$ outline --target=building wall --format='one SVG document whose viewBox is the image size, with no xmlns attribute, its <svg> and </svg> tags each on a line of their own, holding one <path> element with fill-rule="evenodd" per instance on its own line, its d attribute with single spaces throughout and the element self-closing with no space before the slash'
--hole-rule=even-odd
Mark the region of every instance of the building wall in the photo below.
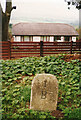
<svg viewBox="0 0 81 120">
<path fill-rule="evenodd" d="M 50 36 L 50 42 L 54 42 L 54 36 Z"/>
<path fill-rule="evenodd" d="M 38 42 L 42 41 L 46 42 L 47 41 L 52 42 L 57 41 L 58 42 L 71 41 L 71 39 L 74 43 L 76 41 L 76 37 L 72 36 L 74 37 L 69 36 L 71 37 L 65 36 L 66 37 L 62 36 L 14 36 L 14 41 L 20 42 L 23 41 L 27 42 L 26 41 L 28 42 L 29 41 Z"/>
<path fill-rule="evenodd" d="M 21 42 L 21 37 L 19 36 L 14 36 L 14 42 Z"/>
<path fill-rule="evenodd" d="M 72 41 L 75 42 L 76 42 L 76 37 L 72 37 Z"/>
<path fill-rule="evenodd" d="M 29 41 L 29 36 L 24 36 L 24 40 L 25 42 Z"/>
<path fill-rule="evenodd" d="M 40 42 L 41 38 L 40 36 L 33 36 L 33 42 Z"/>
</svg>

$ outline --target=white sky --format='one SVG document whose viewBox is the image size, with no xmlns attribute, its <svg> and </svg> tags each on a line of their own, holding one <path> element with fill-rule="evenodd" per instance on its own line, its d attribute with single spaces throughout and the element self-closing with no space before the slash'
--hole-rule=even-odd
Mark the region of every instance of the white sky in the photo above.
<svg viewBox="0 0 81 120">
<path fill-rule="evenodd" d="M 74 24 L 78 24 L 79 18 L 79 12 L 74 6 L 69 10 L 66 2 L 63 1 L 65 0 L 12 0 L 13 2 L 13 7 L 14 5 L 18 8 L 17 9 L 12 11 L 11 17 L 11 21 L 10 22 L 14 24 L 20 22 L 58 22 L 69 23 L 73 25 Z M 5 0 L 0 0 L 3 6 L 5 5 L 4 2 L 5 4 Z"/>
</svg>

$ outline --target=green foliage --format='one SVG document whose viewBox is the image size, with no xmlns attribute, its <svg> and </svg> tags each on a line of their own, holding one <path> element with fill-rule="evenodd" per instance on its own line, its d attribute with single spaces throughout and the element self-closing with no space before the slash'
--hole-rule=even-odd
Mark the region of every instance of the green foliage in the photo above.
<svg viewBox="0 0 81 120">
<path fill-rule="evenodd" d="M 26 109 L 22 108 L 21 109 L 17 109 L 19 110 L 13 114 L 12 114 L 11 110 L 10 113 L 4 114 L 3 119 L 3 120 L 7 119 L 6 120 L 12 119 L 13 120 L 18 120 L 16 119 L 21 120 L 21 119 L 24 120 L 42 120 L 40 119 L 45 120 L 50 120 L 48 119 L 53 120 L 55 120 L 55 117 L 51 116 L 50 113 L 51 112 L 47 112 L 35 111 L 31 110 L 27 108 Z"/>
<path fill-rule="evenodd" d="M 81 120 L 81 107 L 79 108 L 77 108 L 73 110 L 71 110 L 70 106 L 68 109 L 67 107 L 64 111 L 65 113 L 64 117 L 65 115 L 64 119 L 66 119 L 66 117 L 69 119 L 74 119 Z"/>
<path fill-rule="evenodd" d="M 2 101 L 3 120 L 6 119 L 23 119 L 28 118 L 37 119 L 35 120 L 42 118 L 45 120 L 46 119 L 49 117 L 49 119 L 52 119 L 49 112 L 39 112 L 28 109 L 30 99 L 31 87 L 31 83 L 35 75 L 41 73 L 47 73 L 52 74 L 56 76 L 58 80 L 59 88 L 58 102 L 57 109 L 60 110 L 65 113 L 65 116 L 68 116 L 68 113 L 70 116 L 74 116 L 75 112 L 76 109 L 77 111 L 80 107 L 81 101 L 81 80 L 80 82 L 81 76 L 81 61 L 79 60 L 72 60 L 69 62 L 65 62 L 63 59 L 63 55 L 60 55 L 56 56 L 52 56 L 38 57 L 40 58 L 34 57 L 29 57 L 16 60 L 1 60 L 0 63 L 1 63 L 0 66 L 1 75 L 0 75 L 2 82 L 2 95 L 3 95 L 2 99 L 3 103 Z M 74 112 L 72 112 L 73 110 Z"/>
<path fill-rule="evenodd" d="M 29 102 L 30 100 L 31 91 L 31 87 L 29 86 L 23 86 L 21 90 L 20 91 L 21 95 L 23 98 L 25 102 Z"/>
</svg>

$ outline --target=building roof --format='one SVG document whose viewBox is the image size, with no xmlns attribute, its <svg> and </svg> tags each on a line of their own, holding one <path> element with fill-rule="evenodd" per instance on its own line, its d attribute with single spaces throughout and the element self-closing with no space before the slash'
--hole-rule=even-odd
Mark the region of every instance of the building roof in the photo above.
<svg viewBox="0 0 81 120">
<path fill-rule="evenodd" d="M 73 26 L 67 24 L 61 23 L 19 23 L 14 25 L 13 24 L 12 33 L 14 35 L 63 35 L 67 36 L 65 35 L 70 36 L 75 36 L 79 35 L 76 30 L 75 30 Z"/>
</svg>

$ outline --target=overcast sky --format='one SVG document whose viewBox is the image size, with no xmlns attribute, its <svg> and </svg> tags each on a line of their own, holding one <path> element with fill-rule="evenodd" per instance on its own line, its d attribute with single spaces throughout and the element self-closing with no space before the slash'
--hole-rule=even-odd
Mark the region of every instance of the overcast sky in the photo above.
<svg viewBox="0 0 81 120">
<path fill-rule="evenodd" d="M 79 12 L 74 6 L 69 10 L 66 2 L 63 1 L 65 0 L 12 0 L 13 2 L 13 6 L 14 4 L 17 8 L 17 9 L 12 11 L 11 18 L 11 19 L 10 23 L 14 23 L 13 24 L 20 22 L 50 22 L 69 23 L 73 25 L 74 24 L 78 24 L 79 18 Z M 5 3 L 4 5 L 5 1 L 6 0 L 0 0 L 3 6 L 4 9 Z"/>
</svg>

